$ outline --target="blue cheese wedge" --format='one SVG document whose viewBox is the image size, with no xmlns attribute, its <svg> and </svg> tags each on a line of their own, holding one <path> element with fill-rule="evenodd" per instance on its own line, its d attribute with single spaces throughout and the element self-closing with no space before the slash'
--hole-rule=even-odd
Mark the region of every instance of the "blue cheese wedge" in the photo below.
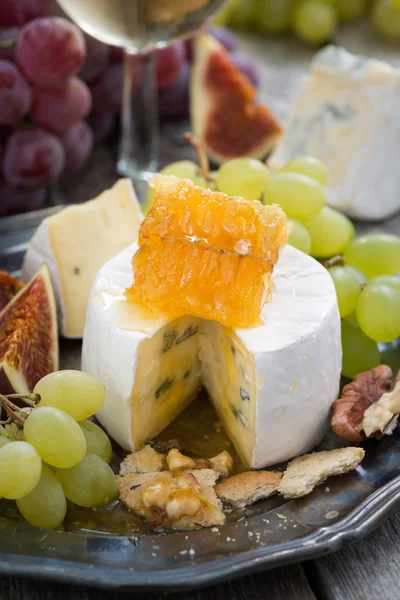
<svg viewBox="0 0 400 600">
<path fill-rule="evenodd" d="M 90 291 L 98 271 L 103 264 L 137 239 L 138 230 L 143 216 L 130 179 L 121 179 L 111 189 L 107 190 L 94 200 L 78 205 L 72 205 L 45 219 L 39 227 L 30 244 L 23 263 L 22 276 L 24 281 L 28 281 L 44 262 L 48 264 L 55 291 L 61 334 L 68 338 L 82 338 L 84 329 L 87 304 Z"/>
<path fill-rule="evenodd" d="M 340 321 L 334 287 L 329 273 L 314 259 L 289 246 L 284 249 L 274 272 L 275 290 L 272 301 L 263 308 L 263 325 L 254 329 L 236 330 L 224 328 L 218 323 L 187 316 L 170 322 L 164 317 L 126 301 L 124 291 L 131 286 L 133 278 L 131 260 L 137 247 L 133 245 L 108 262 L 100 271 L 90 295 L 83 344 L 82 368 L 100 379 L 107 388 L 106 403 L 97 416 L 113 438 L 126 449 L 137 449 L 150 440 L 169 424 L 192 400 L 201 386 L 205 386 L 220 418 L 243 460 L 249 467 L 260 468 L 283 461 L 308 451 L 319 442 L 326 430 L 331 404 L 338 396 L 341 361 Z"/>
<path fill-rule="evenodd" d="M 400 209 L 400 172 L 395 165 L 400 135 L 400 72 L 384 62 L 353 55 L 339 47 L 330 46 L 317 53 L 305 78 L 289 115 L 285 132 L 271 158 L 270 164 L 273 169 L 279 169 L 291 159 L 304 155 L 310 155 L 320 159 L 327 165 L 329 173 L 326 192 L 329 205 L 354 217 L 365 220 L 385 219 Z"/>
</svg>

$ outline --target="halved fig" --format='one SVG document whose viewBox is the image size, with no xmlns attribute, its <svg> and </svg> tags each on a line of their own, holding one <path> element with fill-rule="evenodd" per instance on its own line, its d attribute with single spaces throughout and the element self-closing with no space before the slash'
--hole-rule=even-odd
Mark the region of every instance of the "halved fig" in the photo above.
<svg viewBox="0 0 400 600">
<path fill-rule="evenodd" d="M 205 34 L 196 38 L 191 85 L 191 117 L 193 133 L 200 139 L 210 159 L 219 164 L 233 158 L 247 156 L 262 159 L 270 152 L 282 133 L 282 128 L 266 105 L 256 103 L 256 91 L 246 76 L 239 72 L 238 68 L 232 63 L 226 50 L 211 35 Z"/>
<path fill-rule="evenodd" d="M 19 290 L 23 288 L 23 283 L 5 270 L 0 270 L 0 312 L 7 305 L 16 294 Z"/>
<path fill-rule="evenodd" d="M 31 393 L 37 382 L 46 375 L 58 369 L 58 336 L 55 297 L 47 265 L 44 264 L 32 279 L 14 297 L 0 313 L 0 393 Z"/>
</svg>

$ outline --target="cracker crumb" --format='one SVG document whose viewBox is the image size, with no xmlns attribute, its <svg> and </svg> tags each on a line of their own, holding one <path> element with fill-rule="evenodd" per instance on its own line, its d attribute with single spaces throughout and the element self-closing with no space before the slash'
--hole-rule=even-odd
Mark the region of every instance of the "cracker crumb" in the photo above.
<svg viewBox="0 0 400 600">
<path fill-rule="evenodd" d="M 180 555 L 184 555 L 188 554 L 188 551 L 186 550 L 184 550 L 180 552 Z"/>
<path fill-rule="evenodd" d="M 277 513 L 277 517 L 280 519 L 287 520 L 287 517 L 286 516 L 279 513 Z"/>
</svg>

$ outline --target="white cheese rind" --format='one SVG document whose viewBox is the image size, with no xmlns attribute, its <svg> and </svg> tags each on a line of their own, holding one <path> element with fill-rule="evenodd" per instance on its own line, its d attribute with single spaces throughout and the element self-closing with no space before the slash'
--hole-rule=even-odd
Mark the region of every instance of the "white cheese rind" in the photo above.
<svg viewBox="0 0 400 600">
<path fill-rule="evenodd" d="M 136 240 L 139 227 L 143 217 L 130 180 L 121 179 L 111 189 L 104 192 L 96 199 L 79 205 L 72 205 L 49 217 L 43 221 L 32 239 L 24 260 L 22 276 L 25 281 L 29 280 L 41 265 L 46 262 L 50 271 L 55 290 L 61 335 L 71 338 L 81 338 L 83 334 L 88 297 L 98 270 L 102 265 L 129 244 Z"/>
<path fill-rule="evenodd" d="M 340 320 L 334 287 L 328 272 L 315 260 L 289 246 L 283 251 L 274 273 L 275 290 L 271 304 L 266 305 L 263 312 L 265 324 L 259 328 L 235 331 L 237 336 L 254 359 L 257 383 L 255 444 L 252 452 L 251 467 L 259 468 L 285 460 L 309 450 L 321 439 L 326 430 L 331 404 L 338 396 L 341 362 Z M 132 448 L 129 399 L 133 388 L 136 364 L 141 342 L 153 336 L 167 322 L 160 317 L 160 321 L 145 320 L 140 322 L 140 314 L 122 315 L 128 306 L 117 298 L 133 281 L 131 258 L 137 247 L 131 246 L 106 264 L 100 271 L 93 288 L 89 302 L 83 348 L 82 368 L 96 376 L 107 386 L 106 404 L 97 415 L 112 437 L 125 448 Z"/>
<path fill-rule="evenodd" d="M 310 155 L 320 159 L 328 166 L 327 199 L 329 204 L 351 216 L 364 220 L 376 220 L 386 218 L 400 209 L 400 197 L 398 193 L 400 174 L 396 162 L 398 140 L 400 136 L 400 119 L 398 115 L 398 108 L 400 101 L 400 71 L 383 62 L 353 55 L 341 48 L 330 46 L 318 52 L 312 63 L 310 71 L 305 78 L 288 117 L 285 132 L 270 159 L 270 166 L 276 170 L 297 156 Z"/>
</svg>

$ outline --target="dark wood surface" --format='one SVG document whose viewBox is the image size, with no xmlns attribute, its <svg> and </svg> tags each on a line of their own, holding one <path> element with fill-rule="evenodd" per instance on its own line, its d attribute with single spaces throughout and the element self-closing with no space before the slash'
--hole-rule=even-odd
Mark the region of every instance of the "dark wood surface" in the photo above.
<svg viewBox="0 0 400 600">
<path fill-rule="evenodd" d="M 284 567 L 202 590 L 168 596 L 177 600 L 391 600 L 400 599 L 400 510 L 386 520 L 376 531 L 363 540 L 349 545 L 335 553 L 310 562 Z M 297 84 L 305 70 L 312 51 L 293 42 L 272 40 L 268 44 L 251 36 L 243 36 L 244 46 L 259 59 L 262 72 L 262 92 L 268 99 L 278 116 L 283 118 L 292 99 Z M 110 600 L 117 597 L 123 600 L 134 597 L 160 600 L 167 596 L 126 593 L 110 593 L 101 590 L 13 578 L 0 578 L 0 600 Z M 117 179 L 114 169 L 115 153 L 106 148 L 98 148 L 91 159 L 84 175 L 80 175 L 65 182 L 59 192 L 59 201 L 80 202 L 94 197 Z M 188 158 L 192 151 L 183 143 L 182 132 L 186 129 L 184 124 L 169 123 L 163 126 L 162 160 L 164 164 L 183 157 Z M 368 29 L 361 31 L 361 36 L 354 35 L 354 29 L 343 28 L 341 42 L 353 51 L 375 54 L 385 57 L 385 50 L 371 37 Z M 400 233 L 400 215 L 386 223 L 373 225 L 357 225 L 358 232 L 382 230 Z M 400 54 L 396 48 L 397 55 L 393 62 L 400 62 Z"/>
</svg>

